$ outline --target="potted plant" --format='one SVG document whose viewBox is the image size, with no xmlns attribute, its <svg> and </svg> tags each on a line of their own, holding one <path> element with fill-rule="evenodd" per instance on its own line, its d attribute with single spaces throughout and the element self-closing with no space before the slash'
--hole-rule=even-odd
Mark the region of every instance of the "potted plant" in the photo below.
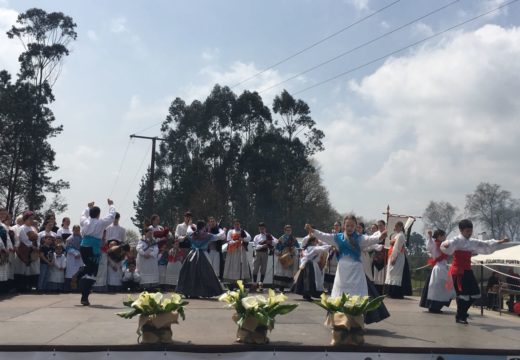
<svg viewBox="0 0 520 360">
<path fill-rule="evenodd" d="M 237 342 L 256 344 L 265 344 L 269 342 L 267 335 L 267 330 L 271 331 L 274 327 L 276 315 L 281 315 L 289 313 L 298 306 L 295 304 L 283 304 L 288 298 L 282 293 L 277 293 L 273 290 L 269 288 L 268 297 L 261 295 L 250 296 L 244 287 L 243 282 L 237 280 L 238 289 L 234 291 L 228 291 L 220 296 L 219 301 L 225 302 L 236 311 L 232 318 L 238 326 L 237 333 Z"/>
<path fill-rule="evenodd" d="M 364 313 L 377 309 L 382 303 L 385 296 L 383 295 L 372 299 L 368 296 L 351 295 L 343 293 L 341 296 L 333 298 L 329 297 L 325 294 L 321 294 L 321 299 L 313 302 L 327 311 L 327 317 L 325 323 L 326 326 L 332 329 L 332 338 L 331 345 L 362 345 L 364 342 Z"/>
<path fill-rule="evenodd" d="M 171 324 L 177 324 L 179 315 L 184 321 L 185 317 L 184 308 L 188 303 L 178 294 L 174 293 L 169 297 L 164 296 L 161 292 L 153 293 L 149 293 L 145 291 L 140 294 L 136 300 L 129 296 L 128 301 L 123 301 L 123 304 L 131 309 L 125 312 L 116 313 L 119 316 L 126 319 L 130 319 L 139 314 L 139 320 L 137 332 L 138 336 L 138 342 L 145 343 L 172 343 L 172 337 Z"/>
</svg>

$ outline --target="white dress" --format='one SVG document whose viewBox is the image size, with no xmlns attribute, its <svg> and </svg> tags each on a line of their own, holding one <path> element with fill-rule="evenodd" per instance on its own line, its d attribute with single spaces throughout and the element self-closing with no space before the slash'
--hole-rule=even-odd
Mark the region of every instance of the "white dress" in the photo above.
<svg viewBox="0 0 520 360">
<path fill-rule="evenodd" d="M 405 236 L 403 232 L 401 232 L 394 236 L 396 240 L 394 244 L 392 253 L 388 260 L 387 272 L 386 277 L 385 284 L 389 285 L 400 286 L 402 285 L 403 273 L 405 262 L 405 250 L 406 252 L 405 243 Z M 394 264 L 391 263 L 395 260 Z"/>
<path fill-rule="evenodd" d="M 47 280 L 49 283 L 62 284 L 64 283 L 65 268 L 67 264 L 66 259 L 66 255 L 64 254 L 60 255 L 62 256 L 57 256 L 56 252 L 53 254 L 54 258 L 54 264 L 49 270 L 48 280 Z"/>
<path fill-rule="evenodd" d="M 122 262 L 116 262 L 109 258 L 109 257 L 107 258 L 108 262 L 107 283 L 108 286 L 112 286 L 117 287 L 122 286 L 122 278 L 123 274 L 122 267 Z"/>
<path fill-rule="evenodd" d="M 349 255 L 342 254 L 339 260 L 331 295 L 331 297 L 337 297 L 345 293 L 353 295 L 368 296 L 368 291 L 367 282 L 365 272 L 361 260 L 357 260 Z M 336 234 L 324 233 L 314 229 L 314 234 L 318 239 L 327 243 L 333 246 L 339 246 L 335 239 Z M 377 243 L 380 241 L 379 236 L 375 235 L 370 236 L 364 235 L 359 235 L 361 238 L 359 244 L 361 251 L 369 246 Z"/>
<path fill-rule="evenodd" d="M 155 285 L 159 284 L 159 279 L 158 256 L 159 251 L 156 242 L 155 244 L 151 238 L 148 242 L 143 239 L 141 239 L 138 244 L 136 249 L 138 254 L 136 261 L 137 269 L 141 277 L 140 285 Z M 149 257 L 145 257 L 146 254 Z"/>
<path fill-rule="evenodd" d="M 447 302 L 456 297 L 455 289 L 454 289 L 452 277 L 449 273 L 448 265 L 446 259 L 441 261 L 437 261 L 432 270 L 428 288 L 428 293 L 427 300 L 442 302 Z M 427 244 L 428 250 L 432 258 L 435 259 L 439 258 L 443 254 L 436 245 L 434 240 L 430 237 Z"/>
<path fill-rule="evenodd" d="M 0 239 L 0 250 L 4 251 L 8 259 L 13 249 L 13 244 L 11 240 L 8 232 L 9 228 L 0 222 L 0 226 L 4 228 L 7 237 L 6 244 Z M 0 282 L 4 282 L 10 279 L 11 272 L 12 267 L 9 259 L 4 264 L 0 265 Z"/>
<path fill-rule="evenodd" d="M 251 235 L 244 230 L 238 230 L 232 229 L 228 231 L 227 238 L 227 244 L 228 244 L 223 276 L 225 280 L 229 281 L 244 280 L 250 280 L 251 278 L 250 269 L 247 256 L 247 252 L 243 244 L 238 243 L 241 240 L 236 240 L 236 236 L 240 237 L 241 231 L 245 232 L 246 237 L 240 239 L 245 243 L 249 243 L 251 240 Z"/>
<path fill-rule="evenodd" d="M 300 269 L 305 267 L 307 262 L 312 262 L 314 273 L 315 285 L 316 291 L 323 291 L 324 277 L 325 274 L 324 269 L 320 269 L 319 262 L 321 257 L 324 253 L 328 255 L 328 252 L 331 247 L 332 246 L 327 244 L 325 245 L 309 246 L 303 251 L 303 255 L 300 259 Z"/>
</svg>

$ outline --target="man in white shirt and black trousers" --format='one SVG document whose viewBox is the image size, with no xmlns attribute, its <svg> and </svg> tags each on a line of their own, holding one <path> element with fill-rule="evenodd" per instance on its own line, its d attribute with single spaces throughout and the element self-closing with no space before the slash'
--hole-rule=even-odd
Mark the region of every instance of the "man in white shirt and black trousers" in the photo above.
<svg viewBox="0 0 520 360">
<path fill-rule="evenodd" d="M 79 281 L 79 287 L 82 293 L 81 304 L 85 306 L 90 305 L 88 298 L 92 287 L 96 280 L 101 254 L 101 247 L 104 245 L 102 240 L 105 229 L 114 221 L 116 214 L 116 210 L 111 199 L 108 199 L 109 213 L 104 218 L 100 219 L 100 207 L 94 206 L 94 202 L 90 202 L 81 216 L 80 223 L 82 229 L 83 237 L 80 246 L 80 251 L 83 263 L 86 265 L 80 269 L 76 276 Z"/>
</svg>

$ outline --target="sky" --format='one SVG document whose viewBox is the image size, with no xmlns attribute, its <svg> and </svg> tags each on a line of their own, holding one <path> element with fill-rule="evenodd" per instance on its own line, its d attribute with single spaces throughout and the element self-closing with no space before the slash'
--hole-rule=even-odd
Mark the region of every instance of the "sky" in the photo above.
<svg viewBox="0 0 520 360">
<path fill-rule="evenodd" d="M 394 214 L 421 215 L 430 200 L 451 202 L 463 213 L 466 194 L 472 193 L 480 182 L 496 183 L 520 198 L 519 126 L 520 96 L 520 1 L 461 26 L 444 31 L 507 2 L 503 0 L 355 0 L 171 1 L 167 0 L 141 1 L 0 0 L 0 67 L 16 75 L 21 45 L 3 34 L 15 23 L 17 15 L 32 7 L 63 12 L 76 22 L 78 35 L 54 89 L 56 100 L 51 107 L 64 132 L 50 142 L 57 153 L 56 163 L 60 168 L 53 176 L 70 182 L 71 188 L 62 193 L 69 205 L 67 213 L 75 223 L 88 202 L 95 201 L 105 210 L 106 198 L 111 197 L 122 216 L 121 225 L 131 228 L 132 205 L 150 158 L 151 141 L 128 138 L 130 134 L 160 136 L 159 124 L 166 117 L 169 105 L 177 96 L 187 101 L 204 100 L 215 84 L 232 86 L 386 6 L 383 10 L 293 58 L 232 89 L 238 94 L 245 90 L 259 91 L 267 106 L 284 89 L 308 103 L 318 127 L 325 132 L 325 150 L 315 156 L 333 206 L 341 213 L 352 211 L 369 219 L 381 218 L 388 204 Z M 344 56 L 314 70 L 302 74 L 305 70 L 347 52 Z M 371 41 L 391 31 L 395 32 L 376 41 Z M 331 82 L 320 83 L 343 73 Z M 444 9 L 423 17 L 444 5 Z"/>
</svg>

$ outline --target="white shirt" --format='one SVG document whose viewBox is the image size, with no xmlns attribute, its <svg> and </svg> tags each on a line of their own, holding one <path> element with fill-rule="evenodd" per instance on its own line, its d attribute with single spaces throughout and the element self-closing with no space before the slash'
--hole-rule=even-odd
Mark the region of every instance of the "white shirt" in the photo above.
<svg viewBox="0 0 520 360">
<path fill-rule="evenodd" d="M 122 243 L 124 243 L 126 239 L 126 229 L 120 225 L 116 225 L 112 224 L 106 228 L 106 232 L 105 237 L 107 241 L 116 240 L 117 240 Z"/>
<path fill-rule="evenodd" d="M 101 219 L 95 219 L 90 218 L 89 213 L 89 208 L 86 208 L 81 216 L 80 223 L 82 228 L 83 236 L 91 236 L 98 239 L 102 239 L 103 233 L 107 227 L 115 220 L 116 210 L 114 206 L 110 206 L 108 215 Z"/>
<path fill-rule="evenodd" d="M 474 238 L 467 239 L 460 234 L 452 239 L 445 241 L 441 243 L 440 248 L 442 252 L 448 255 L 452 255 L 456 250 L 467 251 L 477 254 L 490 254 L 494 252 L 497 248 L 498 242 L 497 240 L 489 240 L 485 241 Z"/>
<path fill-rule="evenodd" d="M 184 222 L 182 223 L 177 225 L 175 232 L 175 238 L 180 240 L 181 242 L 185 239 L 187 235 L 193 233 L 193 231 L 191 227 L 191 224 L 189 225 Z"/>
<path fill-rule="evenodd" d="M 57 236 L 65 240 L 70 236 L 72 235 L 72 233 L 70 229 L 61 227 L 57 232 Z"/>
<path fill-rule="evenodd" d="M 256 235 L 253 240 L 253 245 L 256 250 L 261 250 L 267 248 L 268 245 L 264 243 L 265 244 L 261 244 L 262 242 L 266 240 L 266 235 L 268 234 L 261 234 L 263 233 Z M 272 245 L 275 245 L 277 241 L 277 239 L 273 236 L 271 235 L 273 242 L 272 240 Z"/>
<path fill-rule="evenodd" d="M 24 243 L 27 247 L 33 247 L 33 244 L 30 239 L 29 239 L 27 234 L 30 232 L 34 232 L 37 233 L 37 232 L 33 227 L 25 225 L 23 225 L 20 227 L 19 236 L 20 242 Z"/>
</svg>

